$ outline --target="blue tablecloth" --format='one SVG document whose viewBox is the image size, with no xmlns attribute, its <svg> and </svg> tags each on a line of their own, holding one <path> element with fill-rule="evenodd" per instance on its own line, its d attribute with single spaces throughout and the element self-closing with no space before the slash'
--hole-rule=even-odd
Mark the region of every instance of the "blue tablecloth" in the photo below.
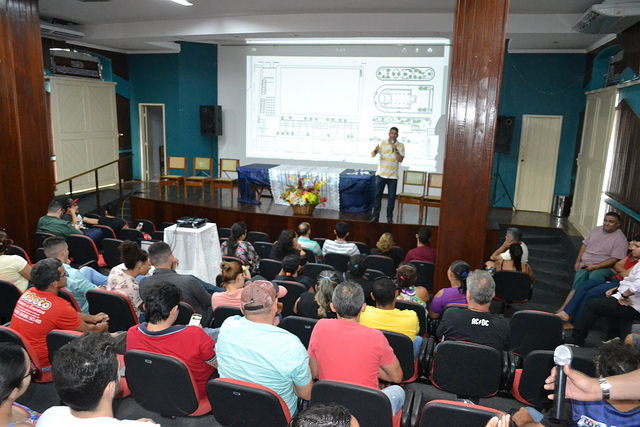
<svg viewBox="0 0 640 427">
<path fill-rule="evenodd" d="M 364 170 L 346 169 L 340 175 L 340 211 L 355 213 L 364 213 L 368 212 L 372 209 L 375 195 L 375 184 L 374 180 L 375 172 Z M 256 163 L 239 167 L 237 170 L 238 174 L 238 183 L 240 192 L 239 203 L 260 204 L 256 199 L 255 190 L 256 186 L 270 186 L 268 169 L 278 165 L 272 164 L 262 164 Z M 274 197 L 279 197 L 279 195 L 274 195 Z"/>
</svg>

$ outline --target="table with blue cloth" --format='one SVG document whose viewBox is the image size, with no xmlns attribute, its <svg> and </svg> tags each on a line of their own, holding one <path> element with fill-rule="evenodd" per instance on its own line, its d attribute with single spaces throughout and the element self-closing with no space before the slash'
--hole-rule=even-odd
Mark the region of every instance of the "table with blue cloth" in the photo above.
<svg viewBox="0 0 640 427">
<path fill-rule="evenodd" d="M 340 173 L 339 191 L 340 193 L 340 211 L 352 213 L 367 213 L 372 209 L 375 195 L 375 188 L 374 171 L 351 169 L 346 169 Z M 257 204 L 261 203 L 256 200 L 256 189 L 262 187 L 266 187 L 270 188 L 269 169 L 279 165 L 271 164 L 256 163 L 237 167 L 238 181 L 240 194 L 239 203 Z M 274 197 L 279 197 L 279 195 L 274 195 Z"/>
</svg>

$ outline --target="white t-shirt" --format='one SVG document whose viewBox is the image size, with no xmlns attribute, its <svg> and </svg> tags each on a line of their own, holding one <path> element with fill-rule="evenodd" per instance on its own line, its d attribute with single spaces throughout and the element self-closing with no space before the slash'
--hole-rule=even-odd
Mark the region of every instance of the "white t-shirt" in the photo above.
<svg viewBox="0 0 640 427">
<path fill-rule="evenodd" d="M 522 252 L 521 263 L 526 264 L 528 264 L 528 249 L 525 243 L 524 242 L 520 242 L 521 248 L 522 248 Z M 501 254 L 501 258 L 506 261 L 511 260 L 511 255 L 509 249 Z"/>
<path fill-rule="evenodd" d="M 55 406 L 46 410 L 39 419 L 36 425 L 38 427 L 58 427 L 62 426 L 85 427 L 110 427 L 114 426 L 119 427 L 144 427 L 159 426 L 159 424 L 130 420 L 119 420 L 115 418 L 108 417 L 88 418 L 78 418 L 72 415 L 69 407 L 63 406 Z"/>
<path fill-rule="evenodd" d="M 23 292 L 28 288 L 28 281 L 20 273 L 28 264 L 26 260 L 20 256 L 16 255 L 0 255 L 0 279 L 8 281 L 15 285 Z"/>
</svg>

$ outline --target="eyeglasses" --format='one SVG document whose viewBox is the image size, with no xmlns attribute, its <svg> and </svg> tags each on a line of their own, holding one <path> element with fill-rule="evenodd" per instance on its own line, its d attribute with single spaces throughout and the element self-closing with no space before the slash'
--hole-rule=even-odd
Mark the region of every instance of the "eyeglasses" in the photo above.
<svg viewBox="0 0 640 427">
<path fill-rule="evenodd" d="M 60 274 L 59 279 L 59 280 L 65 277 L 69 277 L 69 273 L 65 270 L 65 272 Z"/>
<path fill-rule="evenodd" d="M 34 378 L 37 376 L 38 372 L 37 368 L 33 367 L 31 367 L 27 373 L 23 376 L 23 380 L 27 378 L 28 377 Z"/>
</svg>

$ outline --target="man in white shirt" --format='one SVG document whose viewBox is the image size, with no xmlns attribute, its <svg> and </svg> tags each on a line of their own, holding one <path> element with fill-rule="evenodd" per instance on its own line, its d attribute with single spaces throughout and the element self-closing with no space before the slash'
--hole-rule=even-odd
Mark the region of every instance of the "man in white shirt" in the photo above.
<svg viewBox="0 0 640 427">
<path fill-rule="evenodd" d="M 349 234 L 349 225 L 346 223 L 341 221 L 336 224 L 334 231 L 337 240 L 329 240 L 325 241 L 322 250 L 322 255 L 325 256 L 329 253 L 345 254 L 350 256 L 359 255 L 360 253 L 355 243 L 352 243 L 345 241 Z"/>
<path fill-rule="evenodd" d="M 387 219 L 388 223 L 392 223 L 393 214 L 395 203 L 398 175 L 399 164 L 403 161 L 405 154 L 404 144 L 397 142 L 398 132 L 398 128 L 392 127 L 389 132 L 389 137 L 387 141 L 383 141 L 375 147 L 371 154 L 372 158 L 380 153 L 380 160 L 375 179 L 376 187 L 376 195 L 374 203 L 372 223 L 378 222 L 381 206 L 381 202 L 385 185 L 388 189 L 387 210 Z"/>
</svg>

